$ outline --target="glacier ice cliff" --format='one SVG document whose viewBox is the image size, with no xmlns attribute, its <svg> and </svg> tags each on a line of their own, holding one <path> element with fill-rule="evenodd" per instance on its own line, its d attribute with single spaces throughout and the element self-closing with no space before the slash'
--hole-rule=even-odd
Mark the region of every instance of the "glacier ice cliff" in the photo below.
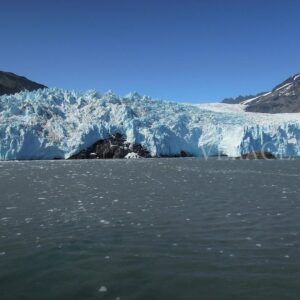
<svg viewBox="0 0 300 300">
<path fill-rule="evenodd" d="M 31 92 L 23 92 L 13 95 L 0 97 L 0 160 L 9 160 L 67 158 L 91 145 L 97 141 L 116 133 L 125 134 L 128 142 L 141 144 L 150 151 L 152 156 L 175 155 L 181 151 L 185 151 L 195 156 L 221 155 L 235 156 L 255 150 L 263 149 L 271 152 L 278 156 L 300 156 L 300 114 L 272 114 L 250 113 L 229 104 L 195 105 L 156 100 L 133 93 L 123 97 L 118 96 L 110 92 L 101 94 L 94 91 L 82 92 L 67 91 L 58 89 L 45 89 Z"/>
</svg>

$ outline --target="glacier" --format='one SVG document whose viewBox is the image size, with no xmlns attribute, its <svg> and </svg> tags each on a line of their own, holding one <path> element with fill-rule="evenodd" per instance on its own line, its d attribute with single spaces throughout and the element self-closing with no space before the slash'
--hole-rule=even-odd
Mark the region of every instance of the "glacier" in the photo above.
<svg viewBox="0 0 300 300">
<path fill-rule="evenodd" d="M 229 104 L 188 104 L 157 100 L 134 93 L 122 97 L 110 92 L 101 94 L 95 91 L 78 92 L 52 88 L 29 92 L 25 91 L 14 95 L 0 96 L 0 160 L 25 160 L 62 158 L 66 159 L 100 140 L 116 133 L 120 133 L 126 136 L 128 142 L 141 144 L 150 151 L 152 156 L 176 155 L 184 150 L 194 156 L 205 156 L 226 155 L 231 157 L 261 149 L 269 151 L 278 156 L 287 157 L 300 155 L 300 114 L 268 114 L 245 112 L 243 105 Z"/>
</svg>

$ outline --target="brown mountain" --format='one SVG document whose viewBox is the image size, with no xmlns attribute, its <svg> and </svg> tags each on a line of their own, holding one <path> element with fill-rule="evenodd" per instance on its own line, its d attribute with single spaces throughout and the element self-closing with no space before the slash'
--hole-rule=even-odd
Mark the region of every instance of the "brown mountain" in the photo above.
<svg viewBox="0 0 300 300">
<path fill-rule="evenodd" d="M 31 81 L 25 77 L 19 76 L 13 73 L 8 72 L 0 71 L 0 96 L 6 94 L 8 95 L 17 93 L 22 91 L 25 90 L 31 91 L 39 89 L 47 88 L 47 87 L 41 84 Z"/>
<path fill-rule="evenodd" d="M 232 104 L 240 103 L 246 105 L 246 111 L 250 112 L 269 113 L 275 114 L 276 113 L 293 113 L 300 112 L 300 74 L 296 74 L 275 87 L 270 92 L 264 93 L 259 94 L 255 96 L 240 97 L 233 99 L 226 99 L 222 101 L 225 103 L 234 103 Z"/>
</svg>

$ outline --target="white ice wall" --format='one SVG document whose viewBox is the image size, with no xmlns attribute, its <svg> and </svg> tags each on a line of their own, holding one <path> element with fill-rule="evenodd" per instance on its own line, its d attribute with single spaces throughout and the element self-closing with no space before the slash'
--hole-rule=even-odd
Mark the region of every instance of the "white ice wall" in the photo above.
<svg viewBox="0 0 300 300">
<path fill-rule="evenodd" d="M 260 149 L 265 145 L 265 150 L 269 150 L 278 155 L 289 156 L 300 156 L 300 114 L 278 114 L 274 115 L 253 113 L 247 113 L 233 105 L 231 110 L 228 104 L 193 105 L 154 100 L 148 97 L 142 97 L 135 93 L 121 98 L 111 93 L 101 94 L 91 91 L 84 93 L 80 93 L 55 89 L 47 89 L 31 92 L 24 92 L 14 95 L 0 97 L 0 160 L 21 159 L 50 159 L 58 157 L 65 158 L 89 146 L 98 140 L 117 132 L 125 134 L 130 142 L 142 143 L 153 155 L 169 155 L 176 154 L 183 150 L 197 156 L 223 154 L 233 156 Z"/>
</svg>

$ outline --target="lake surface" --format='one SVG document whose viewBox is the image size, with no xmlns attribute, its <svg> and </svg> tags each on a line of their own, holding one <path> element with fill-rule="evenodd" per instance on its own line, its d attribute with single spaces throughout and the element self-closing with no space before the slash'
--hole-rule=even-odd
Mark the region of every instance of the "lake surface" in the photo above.
<svg viewBox="0 0 300 300">
<path fill-rule="evenodd" d="M 95 299 L 112 299 L 116 300 L 135 299 L 286 299 L 300 299 L 300 161 L 251 161 L 184 159 L 164 159 L 93 161 L 0 162 L 0 300 Z"/>
</svg>

